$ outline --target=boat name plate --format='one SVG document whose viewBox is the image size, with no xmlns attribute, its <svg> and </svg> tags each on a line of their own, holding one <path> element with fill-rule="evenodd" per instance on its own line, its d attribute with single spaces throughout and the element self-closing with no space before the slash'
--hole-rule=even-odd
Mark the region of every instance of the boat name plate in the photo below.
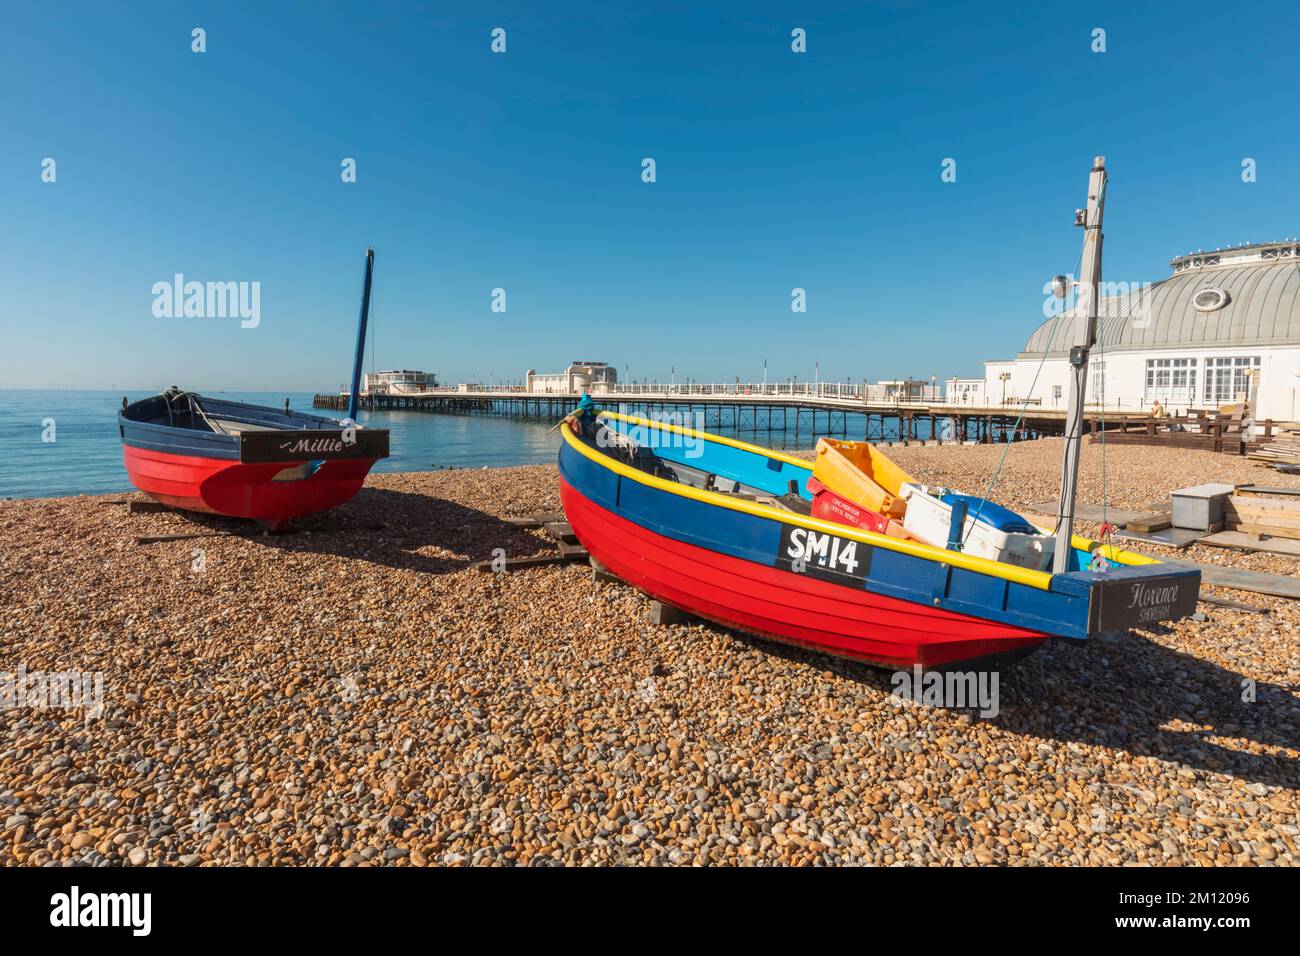
<svg viewBox="0 0 1300 956">
<path fill-rule="evenodd" d="M 240 461 L 244 463 L 268 463 L 294 461 L 383 458 L 389 455 L 389 431 L 382 429 L 298 429 L 294 430 L 270 430 L 245 432 L 240 435 Z"/>
<path fill-rule="evenodd" d="M 1199 594 L 1199 575 L 1173 574 L 1165 576 L 1137 578 L 1122 578 L 1102 583 L 1097 589 L 1095 596 L 1098 612 L 1098 631 L 1122 630 L 1185 617 L 1195 612 Z"/>
</svg>

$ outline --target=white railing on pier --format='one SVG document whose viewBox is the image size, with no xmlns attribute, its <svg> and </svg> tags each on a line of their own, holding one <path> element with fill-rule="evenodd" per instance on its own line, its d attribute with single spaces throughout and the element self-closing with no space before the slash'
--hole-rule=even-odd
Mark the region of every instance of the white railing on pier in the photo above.
<svg viewBox="0 0 1300 956">
<path fill-rule="evenodd" d="M 936 404 L 942 402 L 942 388 L 935 386 L 914 386 L 904 389 L 889 385 L 822 382 L 727 383 L 670 382 L 634 382 L 616 384 L 594 383 L 588 388 L 592 396 L 619 396 L 645 398 L 719 397 L 741 400 L 748 398 L 765 398 L 816 399 L 887 404 Z M 540 390 L 530 391 L 523 385 L 465 383 L 422 390 L 421 394 L 505 394 L 534 396 L 569 395 L 574 393 Z"/>
<path fill-rule="evenodd" d="M 632 403 L 658 400 L 688 400 L 693 397 L 773 403 L 783 399 L 903 407 L 949 407 L 973 414 L 984 413 L 1016 414 L 1023 410 L 1031 415 L 1036 412 L 1064 413 L 1063 399 L 1025 398 L 1015 395 L 984 403 L 945 396 L 943 387 L 913 385 L 905 389 L 895 385 L 815 382 L 722 383 L 673 382 L 634 382 L 614 384 L 594 383 L 589 389 L 596 400 L 616 398 Z M 576 398 L 576 393 L 536 390 L 530 391 L 524 384 L 492 384 L 464 383 L 389 394 L 402 397 L 470 395 L 539 398 Z M 1137 400 L 1108 399 L 1104 405 L 1090 400 L 1086 406 L 1088 413 L 1143 413 L 1151 407 L 1151 397 Z M 1171 391 L 1156 393 L 1166 408 L 1179 406 L 1194 407 L 1194 394 L 1181 394 Z"/>
<path fill-rule="evenodd" d="M 634 383 L 596 384 L 591 387 L 592 396 L 607 395 L 662 397 L 721 397 L 739 399 L 760 398 L 818 399 L 886 404 L 933 404 L 939 401 L 942 389 L 938 387 L 920 386 L 902 389 L 889 385 L 878 385 L 826 382 L 724 383 L 660 383 Z"/>
</svg>

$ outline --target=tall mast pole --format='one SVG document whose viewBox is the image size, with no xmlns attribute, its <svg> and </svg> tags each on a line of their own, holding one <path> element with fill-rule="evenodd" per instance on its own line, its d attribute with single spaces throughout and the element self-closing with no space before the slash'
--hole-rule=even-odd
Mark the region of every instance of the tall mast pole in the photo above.
<svg viewBox="0 0 1300 956">
<path fill-rule="evenodd" d="M 1086 209 L 1076 211 L 1076 224 L 1085 228 L 1079 283 L 1079 307 L 1084 318 L 1070 347 L 1070 394 L 1065 430 L 1065 446 L 1053 565 L 1054 574 L 1072 570 L 1072 539 L 1089 356 L 1090 350 L 1095 342 L 1098 316 L 1098 289 L 1101 277 L 1103 235 L 1102 226 L 1107 179 L 1104 156 L 1097 156 L 1090 174 Z"/>
<path fill-rule="evenodd" d="M 366 333 L 370 303 L 374 253 L 373 248 L 367 248 L 365 255 L 365 265 L 363 291 L 358 327 L 347 418 L 355 422 L 358 410 Z"/>
</svg>

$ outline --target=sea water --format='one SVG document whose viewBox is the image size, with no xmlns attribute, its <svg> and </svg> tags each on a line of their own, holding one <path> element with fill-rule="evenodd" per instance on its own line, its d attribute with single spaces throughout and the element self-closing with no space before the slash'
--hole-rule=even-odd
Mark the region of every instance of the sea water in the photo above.
<svg viewBox="0 0 1300 956">
<path fill-rule="evenodd" d="M 0 390 L 0 499 L 125 492 L 132 490 L 124 467 L 116 417 L 123 397 L 136 402 L 151 393 L 98 390 Z M 390 429 L 390 457 L 376 463 L 375 472 L 401 472 L 472 467 L 492 467 L 555 462 L 561 438 L 552 423 L 490 415 L 452 415 L 407 411 L 359 412 L 360 423 Z M 819 412 L 814 423 L 810 410 L 801 412 L 799 429 L 794 428 L 794 409 L 789 410 L 787 428 L 752 428 L 753 423 L 729 410 L 680 412 L 670 421 L 729 435 L 754 444 L 776 448 L 811 448 L 828 423 L 825 412 Z M 224 399 L 280 408 L 288 397 L 291 409 L 341 419 L 343 412 L 312 409 L 313 393 L 257 392 L 213 392 Z M 853 439 L 898 437 L 896 425 L 852 414 L 836 417 L 834 435 Z"/>
<path fill-rule="evenodd" d="M 124 466 L 116 418 L 123 392 L 78 391 L 0 390 L 0 498 L 47 497 L 132 491 Z M 489 467 L 554 462 L 559 448 L 559 432 L 548 432 L 550 423 L 485 416 L 458 416 L 412 412 L 360 412 L 360 423 L 390 429 L 390 457 L 377 462 L 374 471 L 423 471 L 449 467 Z M 312 393 L 231 392 L 210 394 L 224 399 L 281 408 L 288 397 L 293 410 L 331 417 L 343 417 L 341 412 L 312 409 Z M 148 397 L 148 392 L 125 393 L 129 402 Z"/>
</svg>

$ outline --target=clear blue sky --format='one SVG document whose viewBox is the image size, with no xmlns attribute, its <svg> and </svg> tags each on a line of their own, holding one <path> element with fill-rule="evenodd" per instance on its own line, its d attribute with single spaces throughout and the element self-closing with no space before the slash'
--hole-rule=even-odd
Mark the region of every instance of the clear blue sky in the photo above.
<svg viewBox="0 0 1300 956">
<path fill-rule="evenodd" d="M 855 379 L 980 373 L 982 359 L 1013 355 L 1041 317 L 1043 281 L 1076 264 L 1080 233 L 1071 225 L 1094 153 L 1109 157 L 1106 278 L 1150 281 L 1168 275 L 1168 258 L 1191 249 L 1300 234 L 1300 125 L 1297 121 L 1299 6 L 1294 3 L 599 3 L 323 3 L 8 4 L 0 47 L 0 385 L 334 389 L 348 376 L 364 245 L 376 247 L 377 364 L 432 369 L 450 381 L 559 370 L 573 357 L 607 359 L 637 378 L 758 379 L 766 356 L 771 378 Z M 154 317 L 151 286 L 179 272 L 194 280 L 261 282 L 261 327 L 243 330 L 235 320 Z M 507 54 L 490 53 L 490 30 L 507 29 Z M 807 29 L 808 53 L 791 53 L 791 28 Z M 808 313 L 791 313 L 790 290 L 807 289 Z M 357 159 L 358 183 L 340 182 L 342 158 Z M 207 53 L 190 52 L 192 28 L 207 29 Z M 507 313 L 489 311 L 493 287 L 507 290 Z M 641 182 L 642 157 L 657 160 L 657 183 Z M 57 183 L 41 183 L 42 158 L 57 160 Z M 1106 29 L 1107 53 L 1090 52 L 1093 27 Z M 1242 158 L 1257 160 L 1258 182 L 1241 182 Z M 943 158 L 957 159 L 957 182 L 940 182 Z"/>
</svg>

